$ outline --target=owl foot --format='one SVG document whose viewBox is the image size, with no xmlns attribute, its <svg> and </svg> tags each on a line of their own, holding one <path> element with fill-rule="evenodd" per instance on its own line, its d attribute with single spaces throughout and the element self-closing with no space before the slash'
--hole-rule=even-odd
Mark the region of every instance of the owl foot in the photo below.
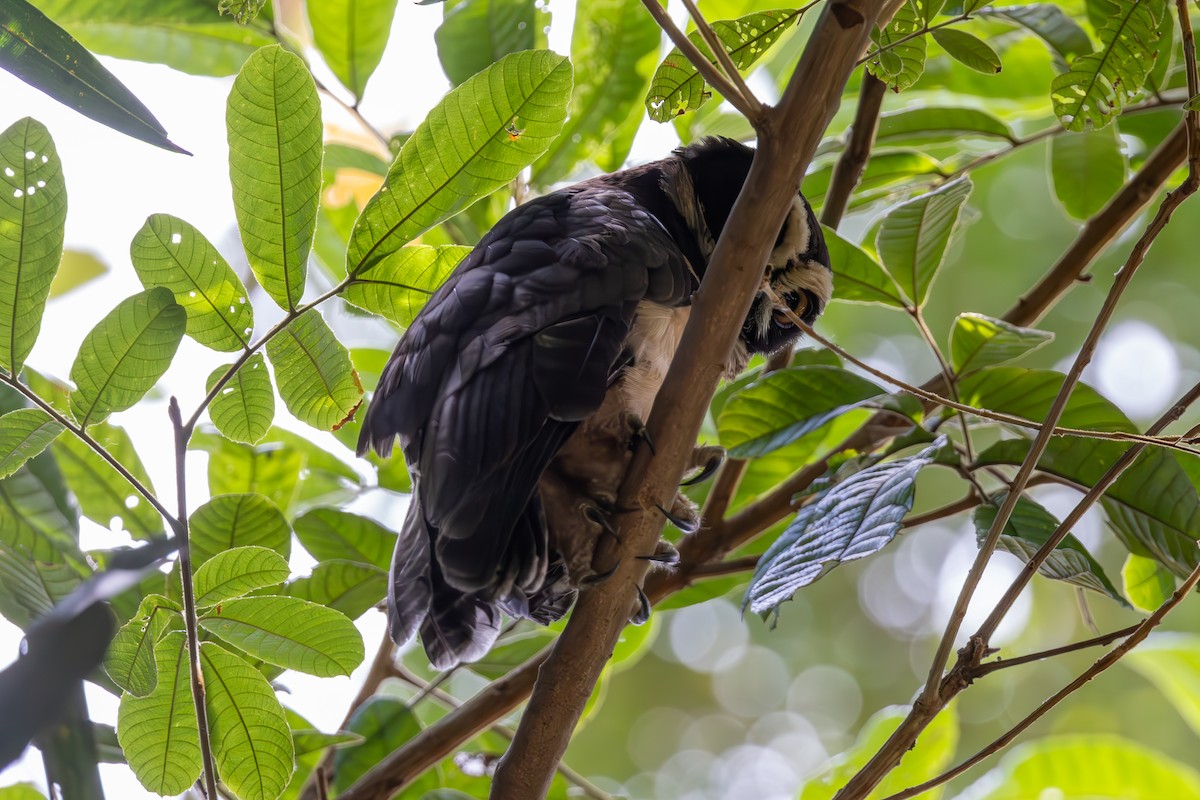
<svg viewBox="0 0 1200 800">
<path fill-rule="evenodd" d="M 715 473 L 724 462 L 726 455 L 724 448 L 717 446 L 702 446 L 694 448 L 687 469 L 689 470 L 699 468 L 699 472 L 693 476 L 681 482 L 680 486 L 691 486 L 705 481 Z"/>
</svg>

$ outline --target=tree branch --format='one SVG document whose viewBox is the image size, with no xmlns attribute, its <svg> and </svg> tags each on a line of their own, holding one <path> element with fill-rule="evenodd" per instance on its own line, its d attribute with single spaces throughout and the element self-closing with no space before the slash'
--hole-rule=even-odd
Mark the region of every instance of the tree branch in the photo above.
<svg viewBox="0 0 1200 800">
<path fill-rule="evenodd" d="M 747 117 L 754 125 L 761 120 L 765 107 L 748 87 L 739 70 L 715 31 L 704 17 L 693 0 L 682 0 L 698 31 L 713 53 L 723 71 L 735 88 L 742 102 L 753 113 L 746 113 Z"/>
<path fill-rule="evenodd" d="M 886 93 L 886 84 L 869 73 L 864 72 L 856 114 L 850 128 L 849 140 L 834 167 L 823 204 L 820 222 L 831 228 L 837 229 L 848 206 L 850 198 L 862 175 L 873 149 L 878 129 L 882 103 Z"/>
<path fill-rule="evenodd" d="M 1082 641 L 1021 656 L 1007 659 L 998 659 L 994 661 L 981 664 L 973 671 L 976 676 L 981 677 L 996 671 L 1042 660 L 1071 652 L 1098 646 L 1106 646 L 1135 632 L 1140 624 L 1130 626 Z"/>
</svg>

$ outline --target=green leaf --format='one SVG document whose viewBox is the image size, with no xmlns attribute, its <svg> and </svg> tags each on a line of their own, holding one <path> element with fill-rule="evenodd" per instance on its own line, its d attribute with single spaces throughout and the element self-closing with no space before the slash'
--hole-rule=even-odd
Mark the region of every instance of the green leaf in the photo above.
<svg viewBox="0 0 1200 800">
<path fill-rule="evenodd" d="M 395 533 L 370 519 L 333 508 L 314 508 L 295 520 L 294 526 L 297 537 L 308 552 L 318 561 L 324 562 L 333 559 L 346 559 L 360 563 L 374 565 L 386 571 L 389 567 L 397 537 Z"/>
<path fill-rule="evenodd" d="M 354 278 L 342 295 L 345 301 L 365 310 L 378 314 L 404 327 L 409 325 L 434 292 L 446 279 L 467 254 L 471 252 L 471 247 L 452 245 L 436 247 L 424 245 L 409 245 L 401 248 L 385 259 L 366 276 Z"/>
<path fill-rule="evenodd" d="M 1053 797 L 1059 800 L 1200 800 L 1200 774 L 1193 767 L 1135 742 L 1111 735 L 1087 734 L 1040 738 L 1014 747 L 1001 758 L 999 765 L 964 790 L 964 797 L 969 796 L 975 800 L 1024 800 L 1037 797 Z"/>
<path fill-rule="evenodd" d="M 104 664 L 105 671 L 116 684 L 131 695 L 144 697 L 154 691 L 158 684 L 158 669 L 155 657 L 155 651 L 158 643 L 173 630 L 181 630 L 183 626 L 182 607 L 177 603 L 160 595 L 152 594 L 143 598 L 135 615 L 120 628 L 112 640 Z"/>
<path fill-rule="evenodd" d="M 934 445 L 914 455 L 873 465 L 850 476 L 801 509 L 790 525 L 763 555 L 754 574 L 743 605 L 758 614 L 774 610 L 801 588 L 811 583 L 839 564 L 865 557 L 887 545 L 902 528 L 901 520 L 913 507 L 917 472 L 934 461 L 943 442 L 940 438 Z"/>
<path fill-rule="evenodd" d="M 1098 32 L 1101 50 L 1074 58 L 1068 71 L 1056 77 L 1051 84 L 1051 97 L 1056 115 L 1068 130 L 1083 131 L 1086 127 L 1101 128 L 1106 126 L 1141 89 L 1158 55 L 1157 43 L 1162 36 L 1166 5 L 1165 0 L 1112 0 L 1113 13 Z"/>
<path fill-rule="evenodd" d="M 209 606 L 244 595 L 255 589 L 283 583 L 290 574 L 287 561 L 274 550 L 258 546 L 240 546 L 218 553 L 199 566 L 194 576 L 196 606 Z"/>
<path fill-rule="evenodd" d="M 348 353 L 316 309 L 310 309 L 302 314 L 278 335 L 267 342 L 267 351 L 273 367 L 280 394 L 290 412 L 305 423 L 322 430 L 336 430 L 353 416 L 361 403 L 363 390 Z"/>
<path fill-rule="evenodd" d="M 53 455 L 45 454 L 32 459 L 8 478 L 0 481 L 0 541 L 6 541 L 31 556 L 47 562 L 61 562 L 65 559 L 84 564 L 84 558 L 78 548 L 79 512 L 68 494 L 67 487 Z"/>
<path fill-rule="evenodd" d="M 421 729 L 419 721 L 406 704 L 396 698 L 375 696 L 358 708 L 351 717 L 345 729 L 360 735 L 365 739 L 362 744 L 337 750 L 333 766 L 334 788 L 340 793 L 355 782 L 371 768 L 394 750 L 418 734 Z"/>
<path fill-rule="evenodd" d="M 323 0 L 305 4 L 313 35 L 313 42 L 336 77 L 355 97 L 361 99 L 368 80 L 378 65 L 388 41 L 398 0 Z"/>
<path fill-rule="evenodd" d="M 45 796 L 31 783 L 19 783 L 0 788 L 0 800 L 46 800 Z"/>
<path fill-rule="evenodd" d="M 290 512 L 297 498 L 301 471 L 306 465 L 306 454 L 276 442 L 264 442 L 256 446 L 243 445 L 206 430 L 193 435 L 192 446 L 209 452 L 208 480 L 210 495 L 257 493 L 285 512 Z"/>
<path fill-rule="evenodd" d="M 933 38 L 953 59 L 978 72 L 986 74 L 995 74 L 1001 71 L 1002 65 L 999 57 L 993 49 L 982 40 L 969 33 L 952 28 L 941 28 L 932 31 Z"/>
<path fill-rule="evenodd" d="M 895 194 L 899 190 L 903 190 L 903 194 L 910 194 L 916 190 L 919 181 L 930 181 L 950 174 L 941 162 L 924 153 L 913 150 L 880 150 L 873 153 L 865 169 L 851 202 L 851 208 Z M 828 161 L 804 177 L 804 190 L 810 202 L 821 206 L 831 180 L 834 166 L 833 161 Z"/>
<path fill-rule="evenodd" d="M 287 583 L 282 590 L 282 594 L 307 600 L 339 611 L 351 619 L 356 619 L 368 610 L 379 604 L 384 598 L 388 583 L 386 568 L 365 564 L 353 560 L 335 559 L 316 564 L 310 576 Z"/>
<path fill-rule="evenodd" d="M 295 597 L 277 596 L 251 596 L 226 601 L 199 619 L 201 627 L 247 653 L 270 663 L 321 677 L 349 675 L 364 657 L 363 640 L 351 620 L 339 612 Z"/>
<path fill-rule="evenodd" d="M 16 538 L 13 531 L 20 523 L 0 511 L 0 527 L 9 528 L 0 539 L 0 614 L 25 631 L 38 619 L 48 614 L 84 581 L 83 569 L 75 563 L 54 563 L 34 557 L 27 549 L 9 541 Z M 39 550 L 52 545 L 41 537 L 29 543 Z"/>
<path fill-rule="evenodd" d="M 41 123 L 26 116 L 0 133 L 0 365 L 12 375 L 19 373 L 38 336 L 45 305 L 62 253 L 67 200 L 60 159 L 49 133 Z M 4 12 L 0 10 L 0 53 L 5 52 L 3 28 Z"/>
<path fill-rule="evenodd" d="M 185 221 L 166 214 L 155 214 L 148 218 L 131 243 L 131 260 L 140 280 L 147 289 L 157 286 L 168 288 L 188 315 L 186 333 L 198 342 L 219 351 L 235 351 L 246 347 L 253 327 L 253 310 L 242 282 L 212 244 L 197 230 Z"/>
<path fill-rule="evenodd" d="M 884 219 L 876 238 L 876 248 L 883 263 L 905 293 L 920 305 L 924 304 L 931 284 L 942 264 L 947 247 L 953 234 L 962 208 L 973 187 L 969 179 L 963 177 L 893 208 Z"/>
<path fill-rule="evenodd" d="M 1075 536 L 1068 534 L 1038 569 L 1038 573 L 1050 579 L 1058 580 L 1103 594 L 1123 605 L 1128 605 L 1106 576 L 1102 567 Z M 1059 521 L 1043 507 L 1034 501 L 1022 496 L 1018 502 L 999 539 L 998 549 L 1011 554 L 1027 563 L 1059 527 Z M 993 497 L 990 504 L 980 506 L 974 511 L 973 518 L 978 542 L 982 543 L 987 536 L 995 520 L 1004 494 Z"/>
<path fill-rule="evenodd" d="M 898 767 L 887 774 L 878 787 L 868 795 L 868 800 L 878 800 L 936 776 L 952 764 L 959 737 L 957 714 L 953 705 L 937 715 L 921 735 L 915 747 L 905 753 Z M 855 743 L 850 749 L 834 758 L 824 771 L 807 781 L 800 792 L 799 800 L 832 800 L 837 791 L 855 775 L 882 746 L 908 714 L 908 707 L 892 706 L 875 713 L 864 725 Z M 921 800 L 939 800 L 945 787 L 938 787 L 923 794 Z"/>
<path fill-rule="evenodd" d="M 1091 53 L 1093 49 L 1092 41 L 1085 30 L 1059 6 L 1049 3 L 1037 3 L 1026 5 L 1014 5 L 982 9 L 977 12 L 978 16 L 990 19 L 999 19 L 1024 27 L 1045 41 L 1065 68 L 1066 61 L 1075 57 Z"/>
<path fill-rule="evenodd" d="M 1181 632 L 1154 632 L 1143 643 L 1126 655 L 1124 661 L 1158 689 L 1195 732 L 1200 732 L 1200 635 Z"/>
<path fill-rule="evenodd" d="M 1143 556 L 1151 556 L 1178 575 L 1187 575 L 1199 560 L 1195 541 L 1200 538 L 1200 496 L 1177 460 L 1162 450 L 1151 448 L 1142 453 L 1105 494 L 1101 502 L 1119 539 L 1130 551 Z M 1062 382 L 1062 375 L 1051 371 L 996 367 L 980 371 L 960 381 L 959 392 L 963 402 L 1036 420 L 1044 417 Z M 1038 465 L 1039 469 L 1081 485 L 1093 486 L 1128 446 L 1120 442 L 1070 437 L 1053 437 Z M 1060 423 L 1065 426 L 1101 430 L 1134 431 L 1134 426 L 1116 407 L 1083 384 L 1075 390 Z M 1027 439 L 1001 440 L 978 455 L 978 461 L 985 465 L 1021 463 L 1029 447 Z"/>
<path fill-rule="evenodd" d="M 872 40 L 875 46 L 872 57 L 867 63 L 867 71 L 885 83 L 895 92 L 901 92 L 911 87 L 923 75 L 927 54 L 927 41 L 924 34 L 915 35 L 926 26 L 913 2 L 910 0 L 901 5 L 886 28 L 881 30 L 877 28 L 872 32 Z"/>
<path fill-rule="evenodd" d="M 68 33 L 27 2 L 10 2 L 0 4 L 0 67 L 58 101 L 91 119 L 129 136 L 173 152 L 187 153 L 167 139 L 165 130 L 148 109 L 110 72 Z"/>
<path fill-rule="evenodd" d="M 697 109 L 709 99 L 711 91 L 694 66 L 677 48 L 673 48 L 654 73 L 645 103 L 650 119 L 659 122 L 667 122 L 680 115 Z M 718 20 L 710 24 L 738 70 L 746 70 L 772 47 L 787 29 L 798 22 L 802 15 L 799 9 L 781 9 L 754 13 L 731 20 Z M 716 57 L 698 32 L 694 31 L 688 37 L 705 57 L 716 64 Z"/>
<path fill-rule="evenodd" d="M 1115 127 L 1056 136 L 1051 142 L 1050 163 L 1056 195 L 1069 215 L 1077 219 L 1087 220 L 1097 212 L 1125 185 L 1127 166 L 1121 141 Z"/>
<path fill-rule="evenodd" d="M 591 160 L 605 171 L 620 169 L 627 157 L 643 117 L 640 100 L 648 92 L 662 33 L 639 0 L 593 0 L 577 7 L 572 38 L 571 61 L 575 68 L 576 78 L 566 125 L 547 153 L 533 165 L 533 183 L 549 185 L 569 177 L 583 160 Z"/>
<path fill-rule="evenodd" d="M 157 665 L 158 680 L 152 691 L 143 698 L 127 693 L 122 696 L 118 712 L 117 729 L 118 739 L 130 766 L 139 781 L 147 790 L 164 795 L 178 795 L 186 791 L 200 776 L 202 765 L 198 730 L 189 677 L 188 654 L 184 632 L 179 631 L 166 634 L 154 647 L 154 659 Z"/>
<path fill-rule="evenodd" d="M 331 747 L 337 748 L 361 743 L 365 740 L 361 735 L 349 732 L 327 733 L 312 729 L 299 729 L 292 727 L 292 735 L 297 757 L 312 752 L 319 752 Z"/>
<path fill-rule="evenodd" d="M 101 422 L 111 413 L 131 408 L 154 386 L 170 365 L 186 327 L 186 314 L 168 289 L 156 287 L 132 296 L 118 304 L 85 338 L 69 374 L 76 387 L 70 398 L 71 411 L 82 428 Z"/>
<path fill-rule="evenodd" d="M 980 137 L 1001 139 L 1014 144 L 1017 140 L 1010 127 L 1005 123 L 991 114 L 977 109 L 962 107 L 928 106 L 881 114 L 875 142 L 882 144 L 909 144 L 931 142 L 951 141 L 964 137 Z"/>
<path fill-rule="evenodd" d="M 275 398 L 270 376 L 261 353 L 255 353 L 238 370 L 213 399 L 209 407 L 209 415 L 217 429 L 226 437 L 236 442 L 255 444 L 262 440 L 270 429 L 275 414 Z M 210 374 L 206 382 L 206 390 L 211 391 L 218 381 L 229 369 L 229 365 L 219 367 Z"/>
<path fill-rule="evenodd" d="M 96 256 L 91 253 L 77 250 L 67 249 L 63 251 L 61 261 L 49 287 L 49 299 L 57 298 L 85 285 L 108 272 L 110 268 Z"/>
<path fill-rule="evenodd" d="M 835 272 L 834 289 L 834 299 L 852 302 L 875 303 L 897 308 L 905 308 L 908 303 L 895 281 L 877 261 L 860 247 L 844 239 L 830 228 L 823 226 L 826 243 Z"/>
<path fill-rule="evenodd" d="M 269 548 L 285 559 L 290 555 L 291 531 L 287 522 L 275 504 L 260 493 L 217 495 L 192 513 L 189 524 L 189 539 L 191 546 L 193 563 L 199 566 L 219 553 L 238 547 L 255 546 Z"/>
<path fill-rule="evenodd" d="M 212 3 L 189 0 L 156 0 L 152 4 L 136 0 L 38 0 L 38 4 L 46 14 L 70 30 L 73 36 L 94 52 L 125 59 L 164 64 L 189 74 L 221 76 L 234 74 L 257 48 L 274 42 L 274 38 L 267 32 L 256 27 L 239 25 L 232 20 L 218 18 Z"/>
<path fill-rule="evenodd" d="M 347 254 L 348 273 L 358 276 L 377 265 L 412 239 L 513 179 L 548 148 L 561 129 L 571 91 L 571 67 L 568 60 L 547 50 L 510 54 L 447 94 L 405 143 L 379 192 L 371 199 L 355 224 Z"/>
<path fill-rule="evenodd" d="M 526 0 L 465 0 L 448 6 L 443 23 L 433 34 L 443 70 L 453 86 L 460 85 L 507 54 L 534 49 L 537 45 L 536 39 L 538 8 Z"/>
<path fill-rule="evenodd" d="M 1123 587 L 1126 596 L 1135 608 L 1148 613 L 1152 613 L 1171 597 L 1176 588 L 1176 578 L 1153 559 L 1131 553 L 1127 557 L 1122 570 Z"/>
<path fill-rule="evenodd" d="M 238 226 L 251 269 L 267 294 L 285 309 L 293 310 L 304 292 L 308 255 L 314 238 L 321 180 L 322 136 L 320 105 L 315 84 L 302 59 L 277 45 L 260 49 L 247 60 L 234 83 L 227 106 L 230 174 Z"/>
<path fill-rule="evenodd" d="M 40 409 L 17 409 L 0 417 L 0 479 L 9 477 L 27 461 L 45 450 L 63 431 L 64 427 Z"/>
<path fill-rule="evenodd" d="M 216 767 L 224 784 L 243 800 L 274 800 L 287 785 L 294 767 L 294 748 L 289 728 L 281 706 L 266 678 L 247 662 L 214 643 L 200 642 L 200 658 L 206 691 L 206 707 Z"/>
<path fill-rule="evenodd" d="M 885 390 L 870 381 L 837 367 L 809 366 L 780 370 L 759 379 L 728 401 L 718 418 L 717 425 L 722 444 L 733 458 L 749 458 L 765 454 L 791 443 L 834 418 L 883 394 Z"/>
<path fill-rule="evenodd" d="M 1049 343 L 1055 337 L 1052 332 L 1016 326 L 1004 321 L 976 313 L 969 312 L 961 314 L 955 319 L 950 338 L 950 361 L 954 371 L 961 375 L 983 368 L 1015 360 Z"/>
<path fill-rule="evenodd" d="M 58 437 L 51 448 L 66 481 L 85 516 L 107 529 L 115 518 L 135 539 L 144 540 L 164 535 L 163 521 L 157 511 L 105 460 L 75 436 Z M 126 470 L 151 492 L 155 489 L 139 457 L 127 432 L 123 428 L 103 423 L 89 432 Z"/>
</svg>

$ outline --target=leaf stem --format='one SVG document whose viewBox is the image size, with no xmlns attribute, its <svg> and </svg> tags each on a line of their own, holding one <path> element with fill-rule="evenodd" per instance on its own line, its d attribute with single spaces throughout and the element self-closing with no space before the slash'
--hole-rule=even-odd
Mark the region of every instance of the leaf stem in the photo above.
<svg viewBox="0 0 1200 800">
<path fill-rule="evenodd" d="M 699 10 L 694 0 L 682 0 L 697 29 L 717 60 L 726 76 L 735 88 L 743 104 L 753 112 L 745 115 L 755 125 L 760 122 L 764 109 L 763 105 L 748 87 L 739 70 L 715 31 Z"/>
<path fill-rule="evenodd" d="M 186 492 L 186 466 L 187 446 L 191 431 L 183 425 L 179 405 L 176 398 L 171 396 L 168 411 L 174 430 L 178 516 L 174 523 L 182 590 L 183 612 L 189 659 L 190 680 L 198 727 L 203 769 L 202 778 L 207 798 L 214 800 L 218 797 L 215 782 L 215 771 L 206 710 L 204 682 L 200 670 L 198 627 L 192 572 Z"/>
<path fill-rule="evenodd" d="M 83 427 L 78 425 L 31 389 L 13 376 L 6 373 L 0 373 L 0 381 L 12 387 L 40 408 L 58 423 L 77 437 L 115 469 L 162 517 L 173 528 L 176 524 L 176 519 L 147 487 L 115 458 L 108 450 L 91 436 Z"/>
<path fill-rule="evenodd" d="M 1097 646 L 1106 646 L 1117 640 L 1130 635 L 1138 629 L 1140 623 L 1085 640 L 1013 658 L 998 660 L 981 664 L 974 670 L 974 674 L 980 677 L 1001 670 L 1046 659 L 1068 653 Z"/>
<path fill-rule="evenodd" d="M 856 66 L 860 66 L 876 58 L 882 53 L 902 44 L 925 35 L 935 30 L 939 29 L 971 19 L 971 14 L 962 14 L 933 25 L 927 25 L 918 30 L 886 44 L 868 53 L 857 62 Z M 991 3 L 985 3 L 980 9 L 984 8 Z"/>
<path fill-rule="evenodd" d="M 932 332 L 926 322 L 919 306 L 906 309 L 937 362 L 944 380 L 954 401 L 960 402 L 957 384 L 957 377 L 950 365 L 945 358 Z M 963 436 L 963 443 L 967 460 L 974 461 L 974 454 L 970 432 L 966 417 L 960 414 L 958 418 L 961 425 Z"/>
</svg>

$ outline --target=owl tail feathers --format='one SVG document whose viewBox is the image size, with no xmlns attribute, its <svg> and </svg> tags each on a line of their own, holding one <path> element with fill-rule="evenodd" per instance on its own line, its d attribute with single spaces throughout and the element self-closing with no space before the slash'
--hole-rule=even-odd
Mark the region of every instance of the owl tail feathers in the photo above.
<svg viewBox="0 0 1200 800">
<path fill-rule="evenodd" d="M 418 494 L 414 486 L 413 500 L 397 542 L 391 566 L 387 603 L 390 637 L 398 644 L 404 644 L 419 630 L 424 648 L 433 666 L 439 670 L 447 669 L 463 661 L 474 661 L 486 654 L 499 634 L 500 612 L 496 606 L 473 593 L 465 593 L 447 584 L 439 566 L 431 556 L 429 528 L 417 500 Z"/>
</svg>

